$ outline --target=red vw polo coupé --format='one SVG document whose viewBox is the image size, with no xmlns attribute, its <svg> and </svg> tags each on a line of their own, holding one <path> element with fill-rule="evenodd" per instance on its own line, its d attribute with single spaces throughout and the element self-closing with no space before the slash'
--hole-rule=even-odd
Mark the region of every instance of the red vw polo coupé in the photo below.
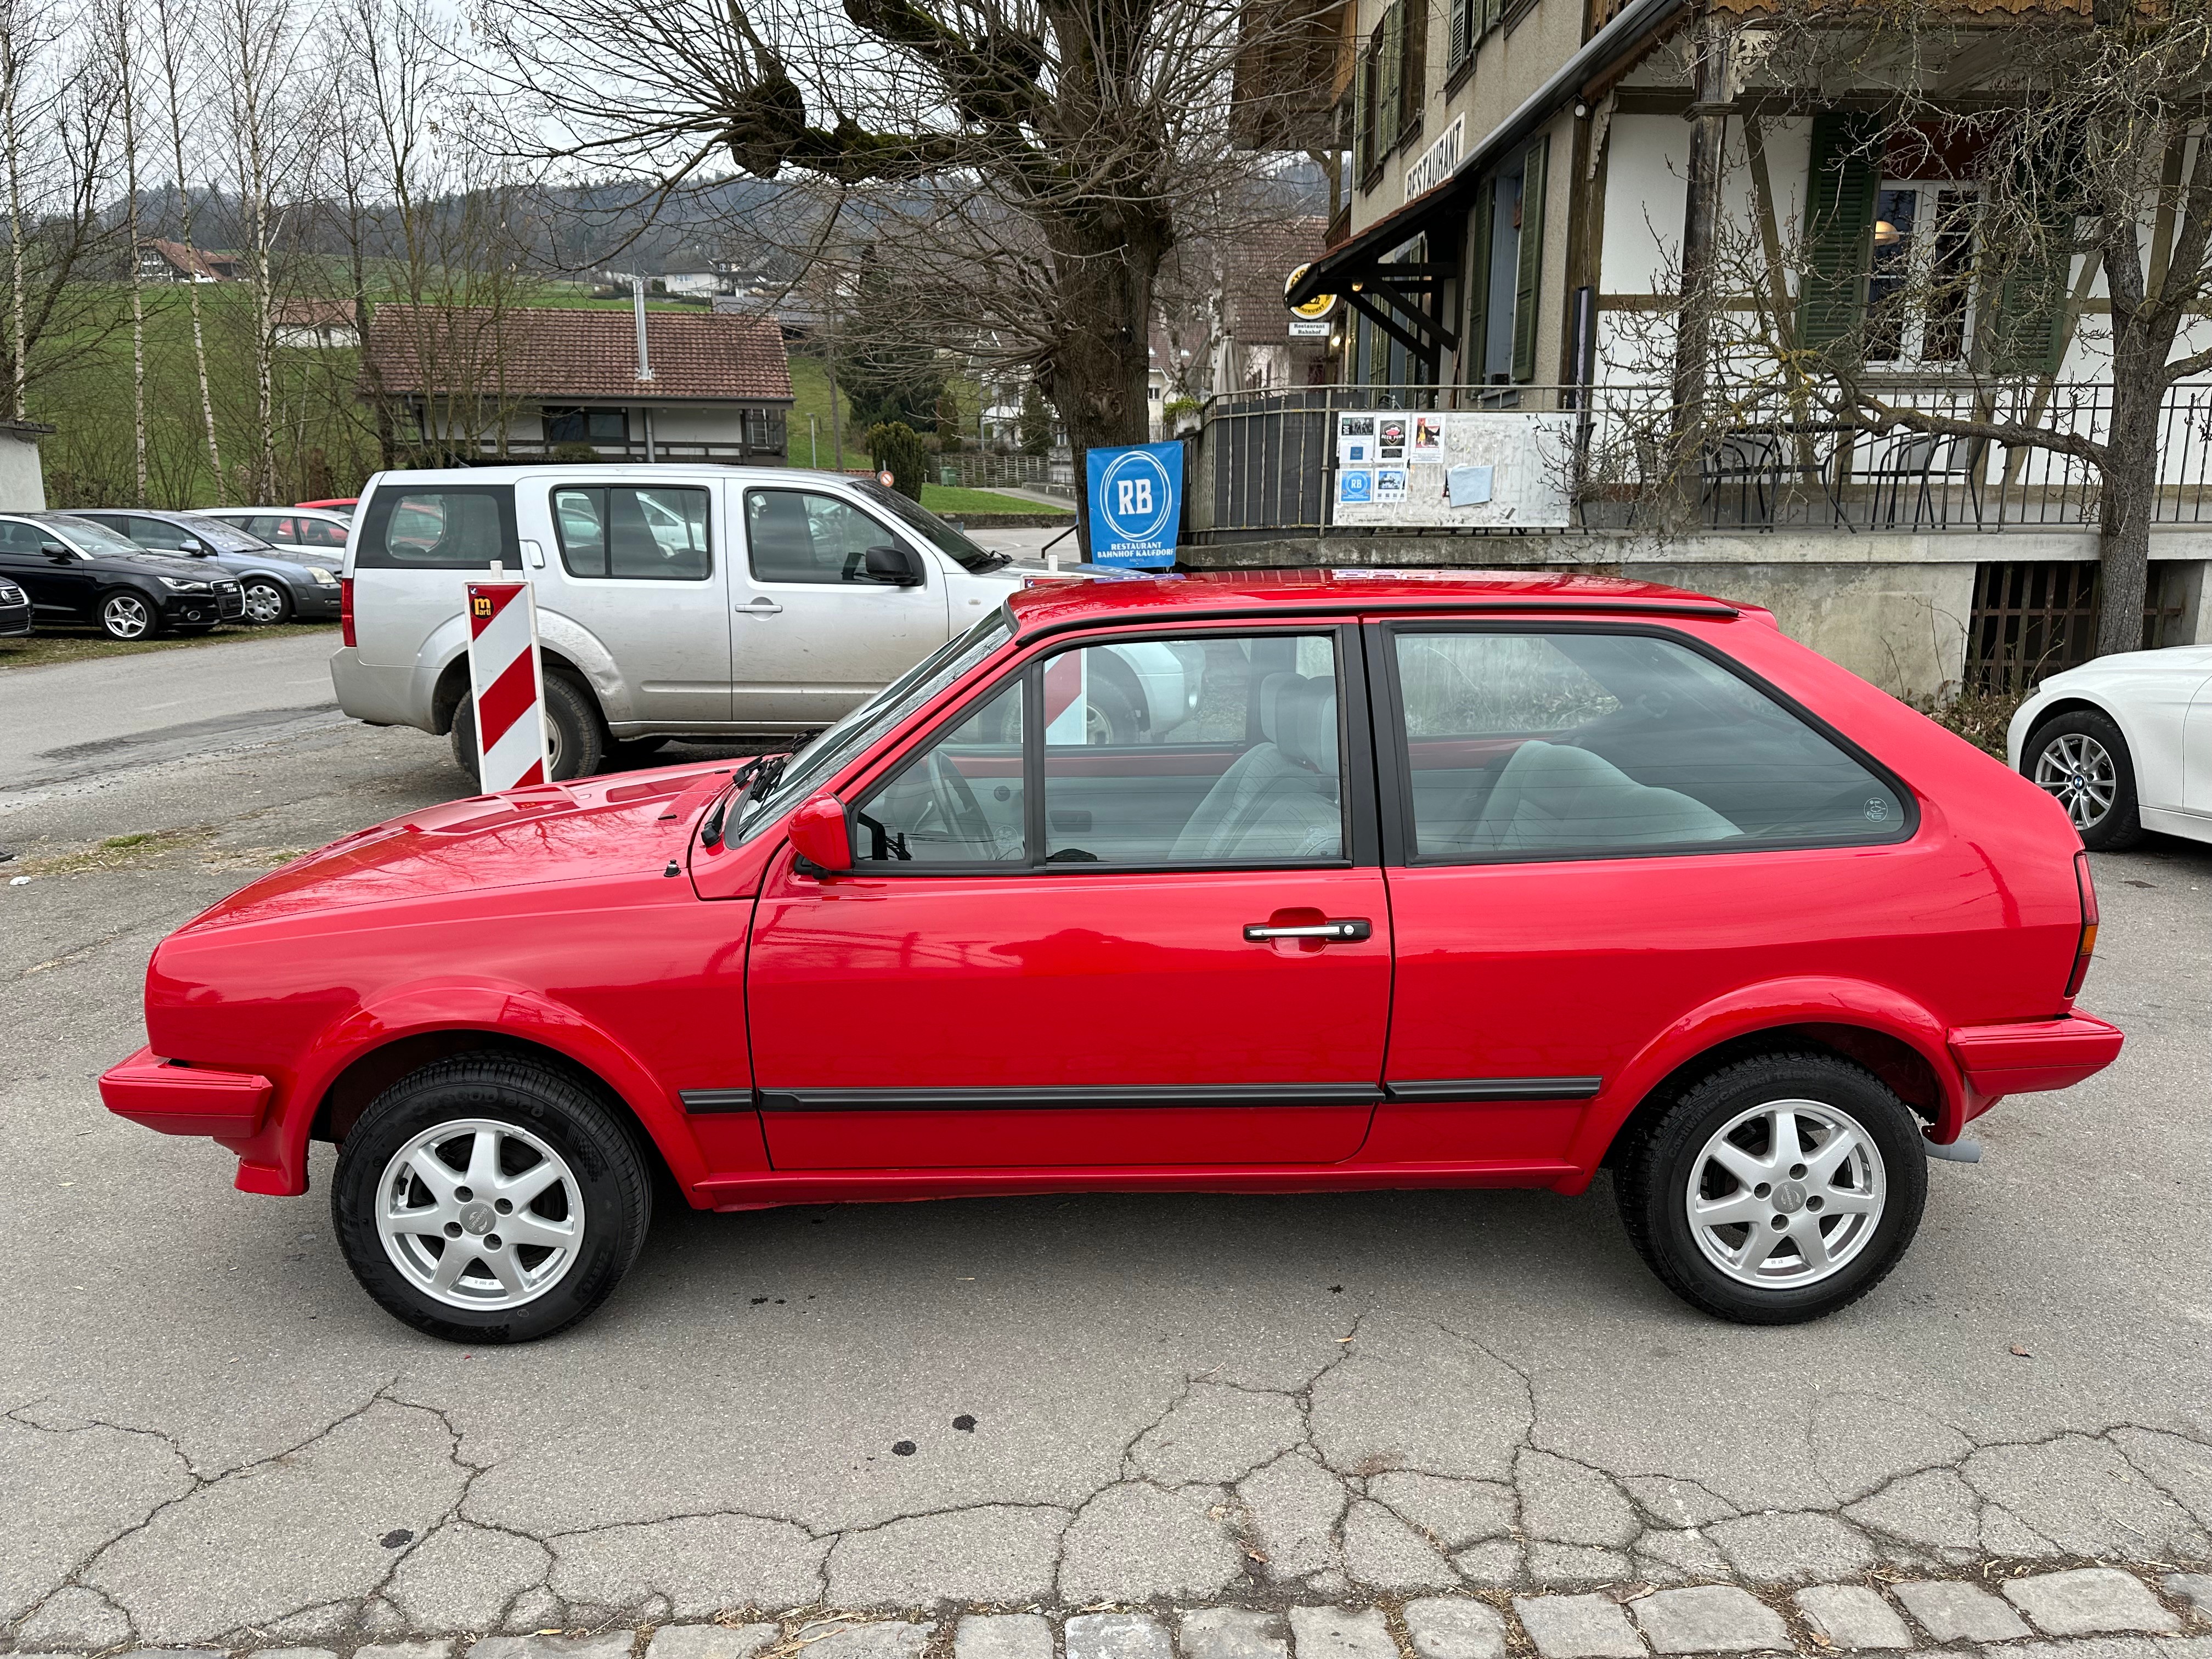
<svg viewBox="0 0 2212 1659">
<path fill-rule="evenodd" d="M 1783 635 L 1762 611 L 1601 577 L 1341 572 L 1048 585 L 1024 592 L 795 755 L 741 767 L 674 769 L 462 800 L 358 833 L 251 884 L 166 939 L 148 971 L 149 1047 L 101 1079 L 109 1107 L 155 1129 L 218 1139 L 249 1192 L 302 1194 L 311 1139 L 337 1142 L 333 1216 L 349 1263 L 375 1300 L 421 1330 L 464 1342 L 530 1340 L 568 1326 L 607 1297 L 644 1242 L 656 1162 L 701 1208 L 1114 1188 L 1232 1191 L 1527 1185 L 1577 1194 L 1607 1165 L 1631 1239 L 1663 1282 L 1707 1313 L 1755 1323 L 1817 1317 L 1866 1293 L 1907 1249 L 1926 1197 L 1924 1155 L 2008 1092 L 2063 1088 L 2111 1061 L 2121 1034 L 2072 1008 L 2097 931 L 2089 873 L 2065 810 L 2032 783 Z"/>
</svg>

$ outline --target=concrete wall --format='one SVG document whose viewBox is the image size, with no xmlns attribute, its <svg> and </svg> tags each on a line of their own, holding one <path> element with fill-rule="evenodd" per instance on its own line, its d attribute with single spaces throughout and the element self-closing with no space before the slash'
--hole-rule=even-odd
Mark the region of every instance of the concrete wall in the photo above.
<svg viewBox="0 0 2212 1659">
<path fill-rule="evenodd" d="M 0 511 L 20 512 L 43 511 L 46 505 L 37 438 L 0 428 Z"/>
<path fill-rule="evenodd" d="M 1563 568 L 1662 583 L 1766 608 L 1786 633 L 1891 693 L 1909 699 L 1947 696 L 1963 679 L 1976 572 L 1982 562 L 2095 560 L 2094 533 L 2064 532 L 1972 535 L 1868 532 L 1845 538 L 1826 532 L 1706 533 L 1665 540 L 1593 533 L 1511 538 L 1414 533 L 1335 536 L 1181 548 L 1178 560 L 1194 569 L 1304 567 L 1419 568 Z M 2185 605 L 2177 643 L 2212 643 L 2212 532 L 2174 527 L 2154 531 L 2152 558 L 2183 569 Z"/>
</svg>

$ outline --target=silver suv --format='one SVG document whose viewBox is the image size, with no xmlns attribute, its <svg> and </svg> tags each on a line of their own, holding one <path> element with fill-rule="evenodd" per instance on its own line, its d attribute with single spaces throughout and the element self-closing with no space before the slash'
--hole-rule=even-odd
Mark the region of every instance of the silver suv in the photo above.
<svg viewBox="0 0 2212 1659">
<path fill-rule="evenodd" d="M 452 733 L 456 761 L 473 776 L 476 756 L 465 651 L 465 584 L 496 567 L 531 580 L 538 607 L 554 776 L 562 779 L 597 770 L 612 745 L 649 750 L 672 736 L 802 735 L 827 726 L 953 635 L 966 630 L 1022 584 L 1024 570 L 888 488 L 825 472 L 712 466 L 601 465 L 393 471 L 374 476 L 362 494 L 346 551 L 346 641 L 331 662 L 341 707 L 359 720 Z M 1197 690 L 1172 653 L 1134 647 L 1124 655 L 1121 684 L 1090 694 L 1100 738 L 1133 734 L 1182 718 Z"/>
</svg>

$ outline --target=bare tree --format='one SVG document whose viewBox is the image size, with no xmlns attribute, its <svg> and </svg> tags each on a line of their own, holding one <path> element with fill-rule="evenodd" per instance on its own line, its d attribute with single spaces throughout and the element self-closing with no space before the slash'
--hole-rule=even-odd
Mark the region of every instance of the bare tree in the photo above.
<svg viewBox="0 0 2212 1659">
<path fill-rule="evenodd" d="M 185 107 L 194 94 L 192 67 L 187 53 L 187 40 L 198 21 L 187 9 L 194 0 L 153 0 L 155 41 L 167 128 L 186 283 L 193 361 L 197 374 L 202 424 L 218 502 L 222 501 L 224 478 L 209 370 L 194 228 L 191 174 L 188 161 Z"/>
<path fill-rule="evenodd" d="M 1236 84 L 1239 56 L 1256 48 L 1255 28 L 1310 28 L 1319 5 L 1247 7 L 1234 0 L 847 0 L 842 13 L 800 0 L 519 0 L 481 15 L 512 82 L 536 94 L 532 114 L 564 124 L 561 156 L 595 169 L 618 169 L 671 191 L 726 161 L 764 180 L 795 176 L 811 197 L 818 258 L 869 257 L 898 269 L 908 326 L 935 344 L 968 356 L 984 342 L 1006 368 L 1027 368 L 1054 399 L 1075 447 L 1142 441 L 1147 434 L 1146 347 L 1161 261 L 1229 201 L 1259 210 L 1237 187 L 1268 172 L 1267 154 L 1239 142 L 1270 130 L 1262 105 L 1286 93 Z"/>
<path fill-rule="evenodd" d="M 111 0 L 100 19 L 112 66 L 120 125 L 131 335 L 131 402 L 134 463 L 134 505 L 148 504 L 149 471 L 146 393 L 147 365 L 144 278 L 142 253 L 139 152 L 139 100 L 141 93 L 135 0 Z"/>
</svg>

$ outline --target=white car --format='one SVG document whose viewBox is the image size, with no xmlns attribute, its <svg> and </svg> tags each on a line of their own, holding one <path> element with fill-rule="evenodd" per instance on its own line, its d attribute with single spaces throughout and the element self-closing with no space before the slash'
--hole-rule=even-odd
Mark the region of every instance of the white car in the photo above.
<svg viewBox="0 0 2212 1659">
<path fill-rule="evenodd" d="M 2114 851 L 2136 842 L 2146 830 L 2212 842 L 2212 644 L 2112 654 L 2045 679 L 2014 715 L 2007 732 L 2009 763 L 2064 804 L 2087 848 Z"/>
<path fill-rule="evenodd" d="M 220 520 L 276 546 L 313 550 L 333 563 L 343 553 L 350 527 L 349 512 L 338 509 L 263 507 L 213 507 L 197 509 L 200 516 Z"/>
<path fill-rule="evenodd" d="M 552 774 L 558 780 L 595 771 L 615 747 L 643 753 L 675 737 L 803 736 L 825 728 L 1046 571 L 986 550 L 908 499 L 872 481 L 798 470 L 599 464 L 380 472 L 363 490 L 346 550 L 343 644 L 331 663 L 340 707 L 355 719 L 451 734 L 456 762 L 473 776 L 477 757 L 465 647 L 465 585 L 496 567 L 532 581 L 538 618 Z M 1115 647 L 1110 678 L 1094 676 L 1081 701 L 1088 742 L 1160 741 L 1198 707 L 1200 667 L 1164 644 Z"/>
</svg>

